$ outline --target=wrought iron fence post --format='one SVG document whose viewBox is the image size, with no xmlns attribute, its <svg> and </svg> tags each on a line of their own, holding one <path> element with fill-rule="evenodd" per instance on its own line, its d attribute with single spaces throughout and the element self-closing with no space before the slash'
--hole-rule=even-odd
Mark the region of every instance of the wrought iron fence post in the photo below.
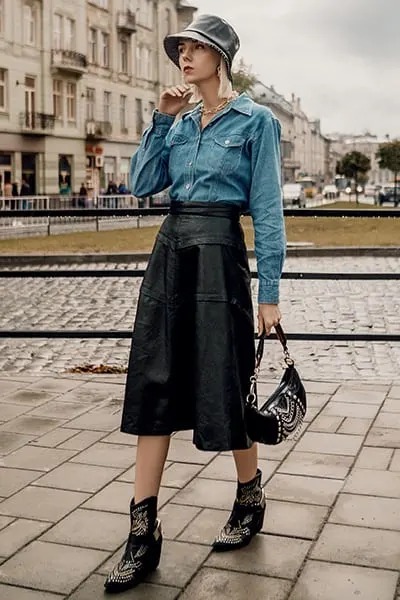
<svg viewBox="0 0 400 600">
<path fill-rule="evenodd" d="M 51 234 L 51 218 L 52 217 L 48 216 L 47 221 L 47 235 L 50 236 Z"/>
<path fill-rule="evenodd" d="M 96 215 L 96 232 L 99 232 L 99 217 L 97 212 Z M 97 194 L 94 199 L 95 208 L 98 209 L 98 199 Z"/>
</svg>

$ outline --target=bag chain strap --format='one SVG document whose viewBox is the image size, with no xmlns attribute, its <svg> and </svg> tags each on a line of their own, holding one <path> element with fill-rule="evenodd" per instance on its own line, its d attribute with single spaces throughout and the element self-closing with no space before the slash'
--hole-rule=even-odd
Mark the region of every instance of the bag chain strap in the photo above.
<svg viewBox="0 0 400 600">
<path fill-rule="evenodd" d="M 250 389 L 246 399 L 247 402 L 252 405 L 257 406 L 256 386 L 260 371 L 261 360 L 263 356 L 266 335 L 265 331 L 260 335 L 258 346 L 256 352 L 256 362 L 254 372 L 250 379 Z M 282 344 L 284 356 L 284 360 L 287 366 L 294 366 L 294 361 L 291 357 L 287 345 L 287 338 L 279 322 L 275 327 L 275 330 L 277 337 Z"/>
</svg>

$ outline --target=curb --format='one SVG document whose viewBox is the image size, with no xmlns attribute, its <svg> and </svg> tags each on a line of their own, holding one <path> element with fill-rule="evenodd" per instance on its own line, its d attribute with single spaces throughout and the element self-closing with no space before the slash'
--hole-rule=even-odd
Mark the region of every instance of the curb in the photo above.
<svg viewBox="0 0 400 600">
<path fill-rule="evenodd" d="M 46 265 L 76 264 L 91 263 L 144 263 L 148 261 L 151 253 L 119 253 L 95 254 L 56 254 L 52 255 L 40 254 L 26 254 L 22 255 L 14 254 L 0 254 L 0 266 Z M 287 257 L 341 257 L 348 256 L 360 257 L 364 256 L 371 257 L 400 257 L 400 246 L 372 247 L 288 247 L 287 252 Z M 248 258 L 255 258 L 255 254 L 254 250 L 248 250 Z"/>
</svg>

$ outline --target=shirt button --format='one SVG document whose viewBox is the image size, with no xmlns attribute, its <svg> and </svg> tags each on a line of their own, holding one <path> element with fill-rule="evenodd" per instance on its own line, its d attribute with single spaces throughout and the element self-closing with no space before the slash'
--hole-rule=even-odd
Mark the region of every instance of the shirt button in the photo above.
<svg viewBox="0 0 400 600">
<path fill-rule="evenodd" d="M 228 145 L 230 144 L 230 140 L 228 138 L 226 141 L 225 139 L 225 144 Z"/>
<path fill-rule="evenodd" d="M 186 186 L 186 189 L 190 189 L 191 185 L 190 184 L 186 184 L 185 188 Z"/>
<path fill-rule="evenodd" d="M 191 167 L 193 163 L 190 161 L 188 164 L 189 167 Z"/>
</svg>

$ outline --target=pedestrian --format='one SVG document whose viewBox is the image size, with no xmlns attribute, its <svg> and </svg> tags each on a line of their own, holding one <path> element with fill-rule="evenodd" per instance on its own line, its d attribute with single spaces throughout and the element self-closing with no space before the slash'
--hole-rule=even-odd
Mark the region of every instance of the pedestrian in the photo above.
<svg viewBox="0 0 400 600">
<path fill-rule="evenodd" d="M 28 205 L 28 200 L 27 202 L 26 197 L 30 195 L 30 187 L 26 180 L 23 178 L 21 182 L 20 195 L 22 198 L 21 207 L 24 211 L 26 209 Z"/>
<path fill-rule="evenodd" d="M 10 181 L 7 181 L 4 185 L 4 197 L 10 198 L 12 195 L 12 185 Z"/>
<path fill-rule="evenodd" d="M 16 181 L 15 180 L 12 184 L 12 194 L 13 198 L 18 197 L 18 182 Z M 11 200 L 11 209 L 14 210 L 19 208 L 17 200 Z"/>
<path fill-rule="evenodd" d="M 119 183 L 118 189 L 118 193 L 121 195 L 125 195 L 129 193 L 128 189 L 123 181 Z"/>
<path fill-rule="evenodd" d="M 79 192 L 78 205 L 78 207 L 83 208 L 85 208 L 86 204 L 86 201 L 88 193 L 86 186 L 84 182 L 82 182 L 81 185 Z"/>
<path fill-rule="evenodd" d="M 136 460 L 135 495 L 130 504 L 131 528 L 123 557 L 106 578 L 105 587 L 108 592 L 120 592 L 141 582 L 159 564 L 162 541 L 161 524 L 157 516 L 157 498 L 172 432 L 193 429 L 193 442 L 198 449 L 205 451 L 233 451 L 237 474 L 237 492 L 230 517 L 212 545 L 215 551 L 234 550 L 247 545 L 262 528 L 266 502 L 257 457 L 257 446 L 248 438 L 243 412 L 255 361 L 253 310 L 250 286 L 251 279 L 242 229 L 239 222 L 241 212 L 248 209 L 252 215 L 259 277 L 258 306 L 258 332 L 268 332 L 280 321 L 279 286 L 286 247 L 280 183 L 280 125 L 270 110 L 253 102 L 245 93 L 237 95 L 232 88 L 232 62 L 240 44 L 237 34 L 227 22 L 214 15 L 201 15 L 182 32 L 166 36 L 164 43 L 166 54 L 183 73 L 184 83 L 161 93 L 159 104 L 131 162 L 131 192 L 137 197 L 147 197 L 170 187 L 170 211 L 159 231 L 141 287 L 133 333 L 121 426 L 123 432 L 138 435 Z M 199 101 L 193 111 L 186 111 L 192 100 Z"/>
<path fill-rule="evenodd" d="M 10 199 L 12 196 L 12 185 L 10 181 L 6 181 L 4 184 L 4 189 L 3 191 L 5 200 L 4 203 L 4 208 L 9 210 L 11 202 Z"/>
<path fill-rule="evenodd" d="M 114 181 L 110 180 L 110 181 L 108 184 L 107 190 L 106 193 L 108 195 L 115 195 L 119 192 L 118 191 L 116 184 L 115 185 Z"/>
<path fill-rule="evenodd" d="M 21 183 L 20 196 L 26 196 L 30 195 L 30 187 L 26 180 L 24 179 L 22 179 Z"/>
</svg>

